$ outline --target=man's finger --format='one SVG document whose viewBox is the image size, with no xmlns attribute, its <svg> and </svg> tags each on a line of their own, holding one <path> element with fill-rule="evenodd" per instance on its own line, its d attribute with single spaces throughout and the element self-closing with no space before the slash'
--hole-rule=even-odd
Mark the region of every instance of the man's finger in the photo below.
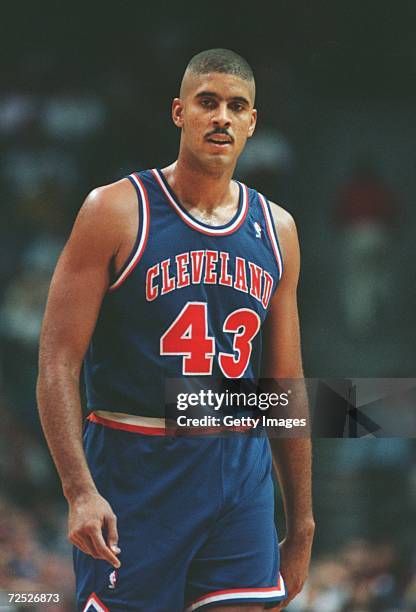
<svg viewBox="0 0 416 612">
<path fill-rule="evenodd" d="M 107 541 L 108 545 L 115 554 L 119 554 L 121 552 L 118 546 L 118 539 L 117 520 L 115 515 L 110 515 L 107 519 L 106 524 L 107 522 Z"/>
<path fill-rule="evenodd" d="M 94 543 L 94 539 L 90 536 L 86 534 L 85 536 L 74 538 L 74 543 L 76 538 L 78 543 L 76 544 L 82 551 L 96 559 L 101 559 L 102 557 L 101 553 L 97 549 Z"/>
<path fill-rule="evenodd" d="M 71 536 L 73 537 L 69 538 L 70 542 L 73 544 L 83 552 L 86 554 L 91 555 L 91 553 L 88 547 L 83 541 L 82 539 L 75 536 Z"/>
<path fill-rule="evenodd" d="M 100 551 L 96 547 L 94 538 L 91 533 L 91 535 L 87 535 L 85 538 L 91 551 L 91 553 L 90 553 L 93 557 L 97 559 L 101 559 L 102 555 Z"/>
<path fill-rule="evenodd" d="M 101 529 L 97 529 L 90 533 L 91 540 L 97 553 L 98 557 L 107 561 L 112 564 L 115 568 L 119 568 L 121 564 L 117 557 L 113 552 L 107 545 L 102 535 Z"/>
<path fill-rule="evenodd" d="M 88 555 L 98 559 L 99 557 L 93 543 L 91 539 L 88 535 L 83 536 L 79 535 L 71 537 L 71 541 L 83 552 Z"/>
</svg>

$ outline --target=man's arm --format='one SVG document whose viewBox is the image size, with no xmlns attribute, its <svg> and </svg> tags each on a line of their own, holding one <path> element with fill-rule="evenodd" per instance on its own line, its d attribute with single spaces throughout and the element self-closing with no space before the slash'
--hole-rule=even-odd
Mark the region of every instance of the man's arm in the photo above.
<svg viewBox="0 0 416 612">
<path fill-rule="evenodd" d="M 263 377 L 275 379 L 301 379 L 295 385 L 289 406 L 295 409 L 297 414 L 290 414 L 295 418 L 307 415 L 307 398 L 303 381 L 303 375 L 299 323 L 297 303 L 297 289 L 300 265 L 299 245 L 295 223 L 289 213 L 272 203 L 272 211 L 283 255 L 284 269 L 280 284 L 273 298 L 267 321 Z M 274 438 L 270 438 L 275 468 L 282 493 L 286 520 L 286 537 L 280 546 L 281 558 L 281 569 L 289 595 L 287 600 L 276 609 L 283 609 L 301 589 L 307 576 L 310 559 L 314 527 L 311 487 L 311 443 L 309 438 Z"/>
<path fill-rule="evenodd" d="M 88 196 L 81 209 L 69 239 L 58 262 L 51 284 L 41 335 L 37 392 L 38 404 L 42 426 L 61 480 L 64 494 L 69 504 L 69 539 L 84 552 L 119 567 L 119 561 L 114 553 L 118 554 L 116 518 L 108 502 L 98 493 L 87 464 L 82 444 L 82 414 L 79 387 L 82 362 L 95 326 L 102 301 L 109 284 L 109 271 L 112 264 L 117 265 L 117 259 L 125 256 L 126 246 L 123 241 L 127 221 L 131 226 L 134 212 L 135 193 L 127 179 L 114 184 L 96 189 Z M 127 247 L 131 246 L 131 238 L 128 234 Z M 107 543 L 103 536 L 103 529 L 107 535 Z"/>
</svg>

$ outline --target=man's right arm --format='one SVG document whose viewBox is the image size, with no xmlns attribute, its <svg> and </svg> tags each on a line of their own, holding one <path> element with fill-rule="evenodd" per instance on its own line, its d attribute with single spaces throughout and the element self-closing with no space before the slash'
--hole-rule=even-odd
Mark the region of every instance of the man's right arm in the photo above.
<svg viewBox="0 0 416 612">
<path fill-rule="evenodd" d="M 88 467 L 82 444 L 82 412 L 80 399 L 79 382 L 82 362 L 95 326 L 102 301 L 110 283 L 109 274 L 111 264 L 115 262 L 121 250 L 126 246 L 122 244 L 127 222 L 133 220 L 131 215 L 134 205 L 133 188 L 126 179 L 118 183 L 94 190 L 87 198 L 78 216 L 70 237 L 59 260 L 52 280 L 41 334 L 37 396 L 42 427 L 61 480 L 64 494 L 69 504 L 69 539 L 84 552 L 98 558 L 105 559 L 115 566 L 119 567 L 117 541 L 116 518 L 110 506 L 97 490 Z"/>
</svg>

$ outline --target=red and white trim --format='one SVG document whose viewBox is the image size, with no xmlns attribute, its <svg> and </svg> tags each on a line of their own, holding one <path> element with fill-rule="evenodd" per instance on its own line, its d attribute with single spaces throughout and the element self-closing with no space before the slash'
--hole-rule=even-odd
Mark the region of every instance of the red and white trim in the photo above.
<svg viewBox="0 0 416 612">
<path fill-rule="evenodd" d="M 249 431 L 253 425 L 200 427 L 196 426 L 178 426 L 173 419 L 169 421 L 164 418 L 159 418 L 131 415 L 123 413 L 116 413 L 108 411 L 93 411 L 86 417 L 90 422 L 102 425 L 113 429 L 152 436 L 174 436 L 205 435 L 220 434 L 224 432 L 244 432 Z"/>
<path fill-rule="evenodd" d="M 91 422 L 100 424 L 110 428 L 148 435 L 166 435 L 166 420 L 163 418 L 146 417 L 131 415 L 123 413 L 115 413 L 107 411 L 96 411 L 89 414 L 87 418 Z"/>
<path fill-rule="evenodd" d="M 82 612 L 94 612 L 92 611 L 101 612 L 110 612 L 108 608 L 103 604 L 95 593 L 92 593 L 88 599 L 84 608 Z"/>
<path fill-rule="evenodd" d="M 135 268 L 144 252 L 148 238 L 150 222 L 150 209 L 147 191 L 137 173 L 134 173 L 129 176 L 133 181 L 136 186 L 138 194 L 140 194 L 139 200 L 141 205 L 139 219 L 139 232 L 141 227 L 140 239 L 136 251 L 127 266 L 113 284 L 109 288 L 110 291 L 117 289 L 122 284 Z"/>
<path fill-rule="evenodd" d="M 206 605 L 216 603 L 242 600 L 245 599 L 257 599 L 263 601 L 272 600 L 278 598 L 284 598 L 286 595 L 286 590 L 282 576 L 279 574 L 277 585 L 275 587 L 267 588 L 235 589 L 223 590 L 210 593 L 199 598 L 186 608 L 186 612 L 193 612 Z"/>
<path fill-rule="evenodd" d="M 266 223 L 267 232 L 270 240 L 277 263 L 279 271 L 279 279 L 280 281 L 283 271 L 283 264 L 282 257 L 280 251 L 276 234 L 276 231 L 273 220 L 270 213 L 269 207 L 266 200 L 262 194 L 258 193 L 259 198 L 263 211 Z"/>
<path fill-rule="evenodd" d="M 184 210 L 176 201 L 165 184 L 164 179 L 161 175 L 161 171 L 157 169 L 152 169 L 152 172 L 156 180 L 169 203 L 185 223 L 190 227 L 205 234 L 209 235 L 226 236 L 236 231 L 242 224 L 247 216 L 249 199 L 247 186 L 242 183 L 238 183 L 242 192 L 242 198 L 241 209 L 231 224 L 224 227 L 209 227 L 199 222 Z"/>
</svg>

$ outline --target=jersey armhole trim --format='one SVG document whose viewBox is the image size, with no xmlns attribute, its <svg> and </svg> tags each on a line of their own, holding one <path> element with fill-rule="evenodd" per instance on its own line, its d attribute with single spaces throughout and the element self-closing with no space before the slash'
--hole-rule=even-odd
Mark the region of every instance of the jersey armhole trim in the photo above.
<svg viewBox="0 0 416 612">
<path fill-rule="evenodd" d="M 258 193 L 259 198 L 263 211 L 265 219 L 267 231 L 276 260 L 279 272 L 279 280 L 281 279 L 283 272 L 283 259 L 275 226 L 270 208 L 269 202 L 267 200 L 262 194 Z"/>
<path fill-rule="evenodd" d="M 109 287 L 109 292 L 119 288 L 132 272 L 140 260 L 145 250 L 149 234 L 150 218 L 150 212 L 149 201 L 147 191 L 137 173 L 132 173 L 127 177 L 135 188 L 138 197 L 139 213 L 138 233 L 135 244 L 131 253 L 126 262 L 123 266 L 116 279 Z"/>
</svg>

